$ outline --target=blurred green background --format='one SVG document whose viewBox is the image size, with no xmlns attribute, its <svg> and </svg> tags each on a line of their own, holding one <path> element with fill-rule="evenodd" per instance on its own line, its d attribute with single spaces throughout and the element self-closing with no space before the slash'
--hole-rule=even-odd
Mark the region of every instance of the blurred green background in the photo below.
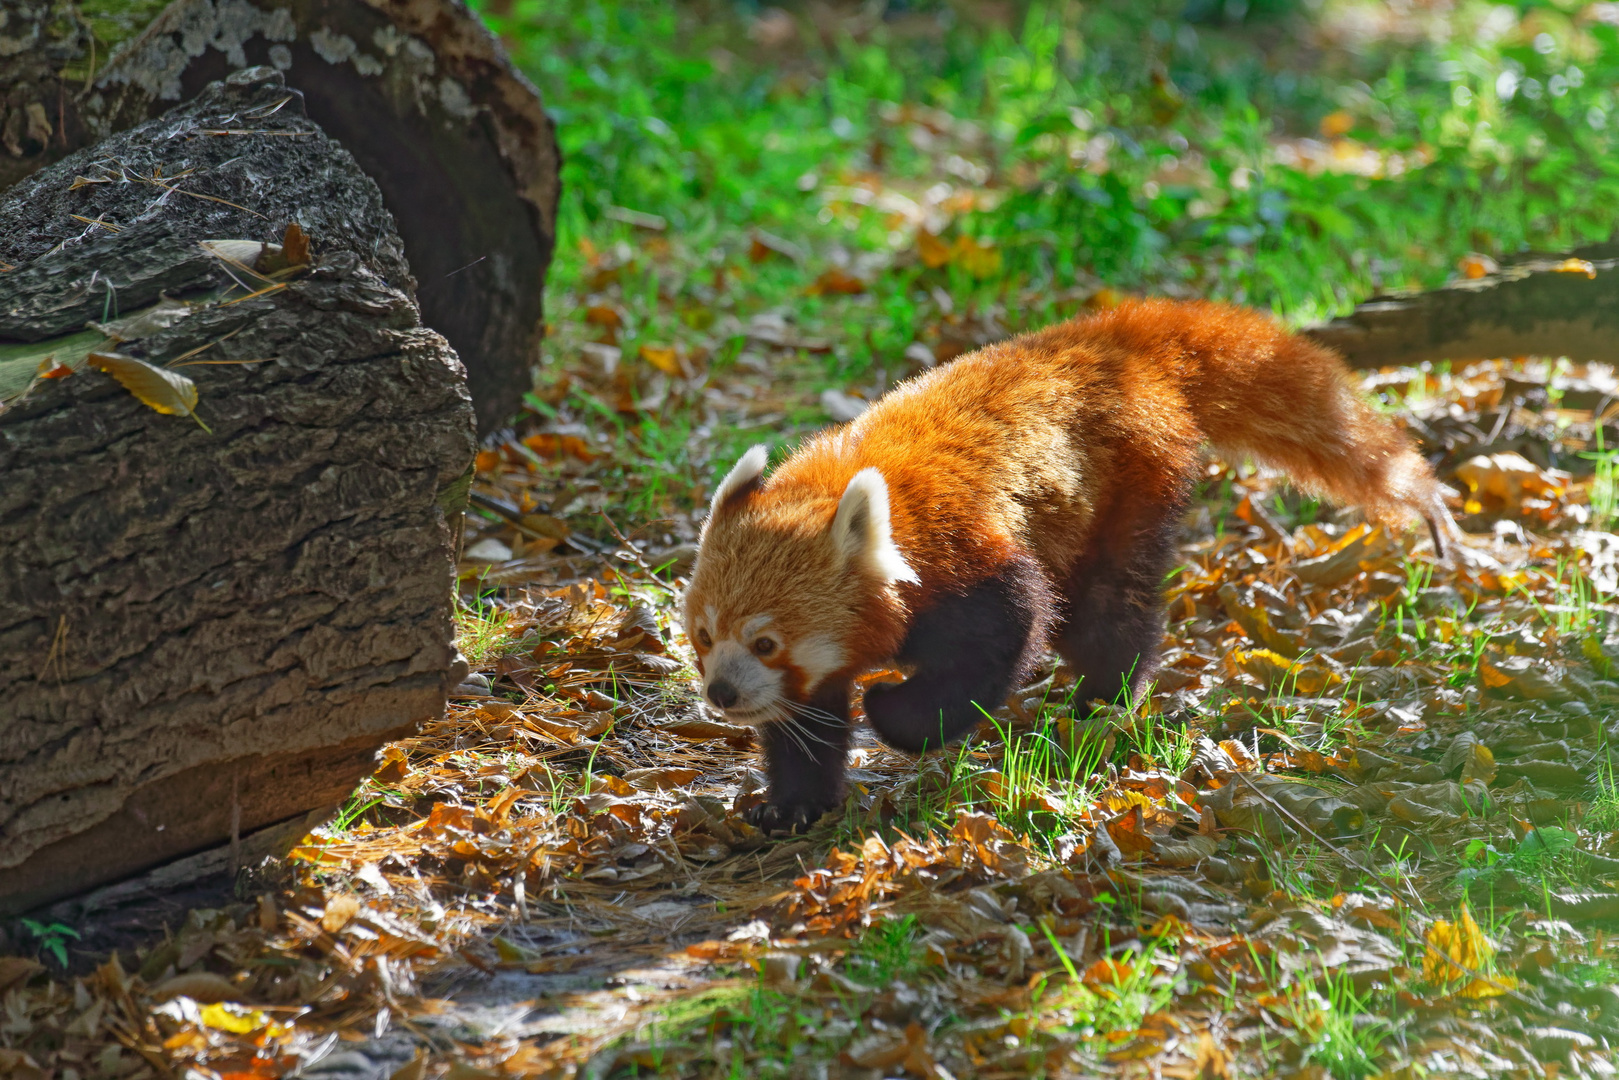
<svg viewBox="0 0 1619 1080">
<path fill-rule="evenodd" d="M 1114 288 L 1190 292 L 1249 302 L 1304 322 L 1339 312 L 1378 289 L 1440 284 L 1470 250 L 1499 258 L 1528 249 L 1561 250 L 1610 237 L 1619 200 L 1613 87 L 1619 80 L 1619 3 L 1320 0 L 1144 0 L 1128 3 L 907 2 L 785 5 L 649 0 L 480 0 L 480 9 L 542 91 L 566 151 L 564 242 L 553 281 L 568 288 L 585 266 L 576 241 L 597 236 L 610 205 L 660 215 L 688 246 L 719 242 L 737 229 L 762 228 L 808 248 L 837 243 L 857 252 L 901 253 L 926 224 L 950 246 L 962 235 L 993 251 L 945 264 L 958 294 L 1056 292 L 1093 279 Z M 903 293 L 916 283 L 901 273 L 874 291 Z M 913 328 L 884 326 L 896 345 Z M 880 304 L 903 322 L 905 303 Z"/>
</svg>

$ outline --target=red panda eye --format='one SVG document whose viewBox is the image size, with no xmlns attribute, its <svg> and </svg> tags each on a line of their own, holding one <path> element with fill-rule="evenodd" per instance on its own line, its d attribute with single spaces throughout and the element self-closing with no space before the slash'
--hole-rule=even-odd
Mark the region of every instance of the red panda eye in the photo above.
<svg viewBox="0 0 1619 1080">
<path fill-rule="evenodd" d="M 699 629 L 697 633 L 697 639 L 699 644 L 704 648 L 712 647 L 712 640 L 710 634 L 704 629 Z"/>
<path fill-rule="evenodd" d="M 755 654 L 761 657 L 767 656 L 774 652 L 776 645 L 773 639 L 766 637 L 757 638 L 753 645 L 753 650 Z"/>
</svg>

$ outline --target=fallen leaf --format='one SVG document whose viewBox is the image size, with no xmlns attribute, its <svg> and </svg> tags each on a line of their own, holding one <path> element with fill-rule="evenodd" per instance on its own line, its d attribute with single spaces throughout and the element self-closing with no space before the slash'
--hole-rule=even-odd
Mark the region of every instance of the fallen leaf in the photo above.
<svg viewBox="0 0 1619 1080">
<path fill-rule="evenodd" d="M 1494 957 L 1496 949 L 1479 927 L 1464 901 L 1455 923 L 1437 919 L 1425 935 L 1428 948 L 1422 963 L 1425 981 L 1441 987 L 1463 983 L 1455 992 L 1463 998 L 1481 998 L 1499 996 L 1516 987 L 1516 977 L 1505 974 L 1488 975 L 1483 973 Z"/>
<path fill-rule="evenodd" d="M 623 779 L 633 787 L 645 790 L 665 790 L 685 786 L 701 775 L 701 771 L 696 769 L 673 767 L 660 767 L 630 770 L 625 773 Z"/>
<path fill-rule="evenodd" d="M 282 256 L 288 266 L 299 266 L 307 264 L 310 259 L 310 250 L 307 236 L 297 222 L 293 221 L 288 224 L 284 232 L 282 242 Z"/>
<path fill-rule="evenodd" d="M 28 958 L 13 956 L 0 957 L 0 995 L 14 984 L 23 982 L 45 969 L 42 965 Z"/>
<path fill-rule="evenodd" d="M 830 294 L 855 295 L 862 293 L 866 290 L 866 284 L 862 279 L 839 268 L 832 268 L 822 273 L 810 287 L 808 291 L 811 295 L 826 295 Z"/>
<path fill-rule="evenodd" d="M 87 364 L 112 376 L 144 404 L 162 414 L 190 416 L 202 423 L 193 410 L 199 398 L 194 382 L 187 377 L 122 354 L 91 352 L 86 359 Z"/>
<path fill-rule="evenodd" d="M 235 1034 L 246 1034 L 265 1026 L 268 1020 L 265 1014 L 257 1010 L 250 1010 L 243 1012 L 230 1009 L 223 1002 L 216 1002 L 204 1006 L 199 1010 L 198 1019 L 203 1026 Z"/>
<path fill-rule="evenodd" d="M 1352 114 L 1345 110 L 1340 109 L 1323 116 L 1319 122 L 1319 131 L 1325 137 L 1330 139 L 1342 137 L 1354 128 L 1355 120 Z"/>
<path fill-rule="evenodd" d="M 705 719 L 691 719 L 664 726 L 660 729 L 683 738 L 694 740 L 722 739 L 727 740 L 753 740 L 753 732 L 751 728 Z"/>
<path fill-rule="evenodd" d="M 924 229 L 917 232 L 917 246 L 920 259 L 927 268 L 936 269 L 947 265 L 951 258 L 951 248 L 936 236 Z"/>
<path fill-rule="evenodd" d="M 241 1001 L 245 991 L 221 976 L 208 972 L 192 972 L 173 976 L 152 987 L 151 995 L 155 1000 L 164 1001 L 183 996 L 201 1003 L 212 1003 L 224 1001 Z"/>
<path fill-rule="evenodd" d="M 341 893 L 328 899 L 320 921 L 322 929 L 331 934 L 336 934 L 348 923 L 359 910 L 360 902 L 357 896 L 351 893 Z"/>
<path fill-rule="evenodd" d="M 676 348 L 642 344 L 638 350 L 638 356 L 659 370 L 672 376 L 680 376 L 684 373 Z"/>
</svg>

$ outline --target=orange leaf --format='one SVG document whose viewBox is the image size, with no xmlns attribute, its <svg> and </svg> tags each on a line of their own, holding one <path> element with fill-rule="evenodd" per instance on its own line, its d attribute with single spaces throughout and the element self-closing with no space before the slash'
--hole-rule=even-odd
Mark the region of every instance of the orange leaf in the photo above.
<svg viewBox="0 0 1619 1080">
<path fill-rule="evenodd" d="M 1095 988 L 1100 987 L 1114 987 L 1122 985 L 1132 976 L 1134 970 L 1130 965 L 1113 959 L 1103 958 L 1090 965 L 1083 974 L 1082 981 L 1085 985 Z"/>
<path fill-rule="evenodd" d="M 643 344 L 638 348 L 638 357 L 671 376 L 679 376 L 683 374 L 682 367 L 676 349 L 669 347 L 647 345 Z"/>
<path fill-rule="evenodd" d="M 282 256 L 289 266 L 306 265 L 310 260 L 309 239 L 296 221 L 289 223 L 284 232 L 282 243 Z"/>
<path fill-rule="evenodd" d="M 1354 118 L 1348 111 L 1338 110 L 1324 116 L 1319 123 L 1319 129 L 1322 135 L 1328 138 L 1337 138 L 1345 135 L 1356 126 Z"/>
<path fill-rule="evenodd" d="M 958 236 L 950 254 L 954 261 L 971 275 L 980 279 L 988 278 L 999 272 L 1002 262 L 1001 253 L 992 243 L 965 236 Z"/>
<path fill-rule="evenodd" d="M 614 330 L 622 327 L 623 323 L 622 317 L 616 309 L 607 305 L 597 304 L 588 308 L 586 314 L 586 321 L 591 324 Z"/>
<path fill-rule="evenodd" d="M 921 260 L 927 268 L 936 269 L 946 265 L 951 259 L 951 249 L 937 237 L 924 229 L 917 232 L 917 246 Z"/>
</svg>

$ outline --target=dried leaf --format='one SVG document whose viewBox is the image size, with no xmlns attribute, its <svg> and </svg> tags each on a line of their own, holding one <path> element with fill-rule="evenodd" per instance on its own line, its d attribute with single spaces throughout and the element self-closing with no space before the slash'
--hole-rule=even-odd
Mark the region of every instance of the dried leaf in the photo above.
<svg viewBox="0 0 1619 1080">
<path fill-rule="evenodd" d="M 310 250 L 307 236 L 297 222 L 293 221 L 288 224 L 284 232 L 282 242 L 282 256 L 288 266 L 299 266 L 308 264 L 310 260 Z"/>
<path fill-rule="evenodd" d="M 320 921 L 321 928 L 331 934 L 336 934 L 353 918 L 360 908 L 359 898 L 351 893 L 341 893 L 328 899 Z"/>
<path fill-rule="evenodd" d="M 1479 927 L 1464 901 L 1456 921 L 1436 920 L 1425 935 L 1427 950 L 1423 962 L 1423 976 L 1429 983 L 1442 986 L 1462 985 L 1455 992 L 1463 998 L 1481 998 L 1499 996 L 1516 987 L 1516 977 L 1505 974 L 1487 974 L 1486 970 L 1495 956 L 1495 948 Z"/>
<path fill-rule="evenodd" d="M 638 350 L 639 358 L 671 376 L 683 376 L 682 364 L 675 348 L 642 344 Z"/>
<path fill-rule="evenodd" d="M 666 790 L 685 786 L 701 776 L 701 770 L 675 767 L 632 769 L 624 774 L 624 780 L 633 787 L 643 790 Z"/>
<path fill-rule="evenodd" d="M 200 1003 L 212 1003 L 226 1001 L 237 1002 L 243 1000 L 244 990 L 221 976 L 208 972 L 192 972 L 173 976 L 152 987 L 151 994 L 155 1000 L 164 1001 L 184 996 Z"/>
<path fill-rule="evenodd" d="M 948 264 L 952 254 L 950 247 L 933 234 L 924 229 L 917 232 L 917 244 L 919 256 L 924 266 L 930 269 L 938 269 Z"/>
<path fill-rule="evenodd" d="M 13 985 L 24 981 L 45 970 L 44 966 L 31 959 L 15 956 L 0 957 L 0 996 Z"/>
<path fill-rule="evenodd" d="M 690 719 L 667 725 L 660 729 L 683 738 L 694 740 L 722 739 L 736 741 L 752 741 L 754 736 L 752 729 L 722 722 L 705 719 Z"/>
<path fill-rule="evenodd" d="M 811 295 L 827 295 L 831 294 L 852 295 L 863 293 L 866 289 L 866 284 L 862 279 L 839 268 L 832 268 L 822 273 L 810 287 L 808 291 Z"/>
<path fill-rule="evenodd" d="M 191 416 L 208 431 L 194 411 L 199 396 L 193 380 L 175 372 L 156 367 L 139 359 L 115 353 L 90 352 L 85 360 L 89 365 L 112 376 L 142 403 L 162 414 Z"/>
</svg>

